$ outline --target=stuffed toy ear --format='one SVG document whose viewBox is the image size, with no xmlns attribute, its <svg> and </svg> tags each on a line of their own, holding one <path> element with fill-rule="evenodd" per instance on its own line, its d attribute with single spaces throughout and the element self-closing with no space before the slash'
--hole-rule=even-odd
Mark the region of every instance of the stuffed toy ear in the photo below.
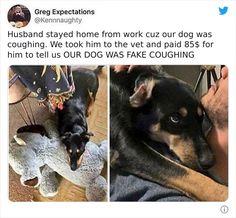
<svg viewBox="0 0 236 218">
<path fill-rule="evenodd" d="M 157 82 L 153 79 L 149 80 L 145 80 L 144 83 L 143 83 L 134 89 L 135 93 L 129 98 L 130 104 L 131 106 L 136 108 L 144 105 L 147 101 L 147 100 L 151 98 L 153 88 Z"/>
</svg>

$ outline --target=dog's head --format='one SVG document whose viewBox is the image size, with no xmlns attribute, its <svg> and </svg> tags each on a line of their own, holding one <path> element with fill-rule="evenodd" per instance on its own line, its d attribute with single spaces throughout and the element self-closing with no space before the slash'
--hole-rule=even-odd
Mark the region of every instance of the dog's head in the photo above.
<svg viewBox="0 0 236 218">
<path fill-rule="evenodd" d="M 85 150 L 85 146 L 88 141 L 93 134 L 88 132 L 78 133 L 76 133 L 66 132 L 61 138 L 65 146 L 69 156 L 71 170 L 75 171 L 78 167 L 79 163 L 81 162 L 82 154 L 83 154 Z"/>
<path fill-rule="evenodd" d="M 207 143 L 202 130 L 203 110 L 190 86 L 178 79 L 170 77 L 159 77 L 151 73 L 146 73 L 141 75 L 136 79 L 134 93 L 130 98 L 130 104 L 135 110 L 134 117 L 135 123 L 135 127 L 143 132 L 154 141 L 163 142 L 167 144 L 169 148 L 177 157 L 182 164 L 199 171 L 205 170 L 209 168 L 213 165 L 214 161 L 213 155 Z"/>
</svg>

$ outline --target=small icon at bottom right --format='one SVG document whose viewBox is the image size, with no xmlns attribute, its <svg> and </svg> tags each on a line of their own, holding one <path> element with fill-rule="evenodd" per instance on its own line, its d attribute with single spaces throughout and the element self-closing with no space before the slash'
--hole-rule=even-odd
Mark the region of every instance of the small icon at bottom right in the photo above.
<svg viewBox="0 0 236 218">
<path fill-rule="evenodd" d="M 222 207 L 221 205 L 220 211 L 224 214 L 228 213 L 229 209 L 228 206 L 224 205 Z"/>
</svg>

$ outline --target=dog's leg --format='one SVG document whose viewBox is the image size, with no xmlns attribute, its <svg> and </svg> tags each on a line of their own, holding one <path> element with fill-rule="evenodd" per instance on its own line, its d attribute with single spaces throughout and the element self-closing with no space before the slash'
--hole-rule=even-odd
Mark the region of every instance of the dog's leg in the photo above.
<svg viewBox="0 0 236 218">
<path fill-rule="evenodd" d="M 198 200 L 205 201 L 226 201 L 228 197 L 228 189 L 227 187 L 216 182 L 208 177 L 205 176 L 197 172 L 190 169 L 186 168 L 186 175 L 181 178 L 176 179 L 174 178 L 169 178 L 168 181 L 170 185 L 170 187 L 172 187 L 183 192 L 190 197 L 191 197 Z"/>
<path fill-rule="evenodd" d="M 152 150 L 143 143 L 138 141 L 135 141 L 129 137 L 128 133 L 121 129 L 117 135 L 115 139 L 111 138 L 111 167 L 115 167 L 125 171 L 160 184 L 177 189 L 181 191 L 191 198 L 203 201 L 226 201 L 228 194 L 227 187 L 219 184 L 207 177 L 186 167 L 185 167 L 170 160 L 158 153 Z"/>
</svg>

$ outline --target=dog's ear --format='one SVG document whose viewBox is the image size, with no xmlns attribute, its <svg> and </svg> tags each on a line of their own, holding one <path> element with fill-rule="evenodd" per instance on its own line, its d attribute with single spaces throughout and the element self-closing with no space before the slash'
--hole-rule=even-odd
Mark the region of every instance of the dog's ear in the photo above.
<svg viewBox="0 0 236 218">
<path fill-rule="evenodd" d="M 136 108 L 144 105 L 147 101 L 147 100 L 151 98 L 152 92 L 153 89 L 156 83 L 157 82 L 153 79 L 149 79 L 147 80 L 146 80 L 138 86 L 136 86 L 134 90 L 134 94 L 129 98 L 129 101 L 131 106 Z"/>
</svg>

